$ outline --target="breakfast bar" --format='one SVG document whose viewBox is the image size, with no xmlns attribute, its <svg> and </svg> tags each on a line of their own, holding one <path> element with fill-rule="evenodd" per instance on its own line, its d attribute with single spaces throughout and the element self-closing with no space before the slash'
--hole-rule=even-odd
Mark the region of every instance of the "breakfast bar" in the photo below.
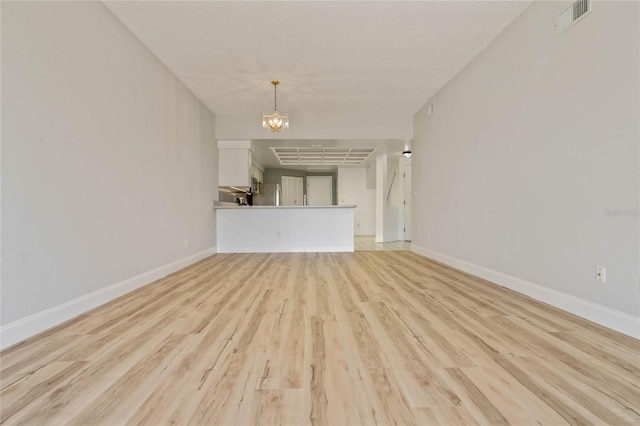
<svg viewBox="0 0 640 426">
<path fill-rule="evenodd" d="M 266 252 L 354 252 L 354 205 L 322 206 L 239 206 L 219 205 L 214 207 L 217 217 L 217 249 L 219 253 Z"/>
</svg>

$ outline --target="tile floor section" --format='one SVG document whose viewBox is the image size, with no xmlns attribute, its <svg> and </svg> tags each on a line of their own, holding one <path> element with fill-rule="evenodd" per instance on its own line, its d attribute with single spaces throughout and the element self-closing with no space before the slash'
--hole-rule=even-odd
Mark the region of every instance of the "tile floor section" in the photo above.
<svg viewBox="0 0 640 426">
<path fill-rule="evenodd" d="M 396 241 L 392 242 L 380 243 L 375 242 L 375 236 L 354 236 L 354 251 L 388 251 L 411 250 L 411 243 L 407 241 Z"/>
</svg>

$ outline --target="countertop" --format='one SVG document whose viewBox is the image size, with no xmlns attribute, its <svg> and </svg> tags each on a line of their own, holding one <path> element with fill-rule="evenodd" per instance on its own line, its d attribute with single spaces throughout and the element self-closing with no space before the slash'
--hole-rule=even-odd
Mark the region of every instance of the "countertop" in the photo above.
<svg viewBox="0 0 640 426">
<path fill-rule="evenodd" d="M 357 205 L 338 205 L 316 206 L 297 206 L 258 206 L 236 205 L 214 205 L 213 208 L 216 209 L 247 209 L 251 210 L 260 209 L 313 209 L 336 208 L 355 208 Z"/>
</svg>

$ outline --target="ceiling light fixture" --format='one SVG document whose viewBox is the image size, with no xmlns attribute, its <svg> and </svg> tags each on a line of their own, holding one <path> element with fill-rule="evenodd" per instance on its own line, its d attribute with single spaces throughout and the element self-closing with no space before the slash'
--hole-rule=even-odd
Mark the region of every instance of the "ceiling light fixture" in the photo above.
<svg viewBox="0 0 640 426">
<path fill-rule="evenodd" d="M 331 147 L 323 148 L 301 147 L 270 147 L 276 157 L 282 166 L 315 166 L 319 167 L 328 166 L 357 166 L 361 165 L 369 159 L 375 150 L 374 148 L 347 148 Z"/>
<path fill-rule="evenodd" d="M 404 152 L 402 153 L 404 157 L 409 158 L 412 156 L 412 151 L 410 150 L 404 150 L 406 151 L 402 151 Z"/>
<path fill-rule="evenodd" d="M 274 112 L 271 114 L 263 114 L 263 128 L 267 128 L 273 132 L 280 132 L 283 128 L 285 129 L 289 127 L 288 115 L 286 114 L 282 115 L 278 113 L 277 108 L 277 86 L 281 83 L 277 80 L 271 81 L 274 86 Z"/>
</svg>

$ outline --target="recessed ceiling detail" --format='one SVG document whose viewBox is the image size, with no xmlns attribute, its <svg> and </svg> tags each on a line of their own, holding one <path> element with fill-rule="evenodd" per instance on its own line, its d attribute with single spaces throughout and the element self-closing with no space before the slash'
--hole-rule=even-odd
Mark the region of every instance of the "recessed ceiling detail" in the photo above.
<svg viewBox="0 0 640 426">
<path fill-rule="evenodd" d="M 298 148 L 294 147 L 270 147 L 282 166 L 344 166 L 348 165 L 353 166 L 361 165 L 376 150 L 372 148 L 334 148 L 302 147 Z"/>
</svg>

